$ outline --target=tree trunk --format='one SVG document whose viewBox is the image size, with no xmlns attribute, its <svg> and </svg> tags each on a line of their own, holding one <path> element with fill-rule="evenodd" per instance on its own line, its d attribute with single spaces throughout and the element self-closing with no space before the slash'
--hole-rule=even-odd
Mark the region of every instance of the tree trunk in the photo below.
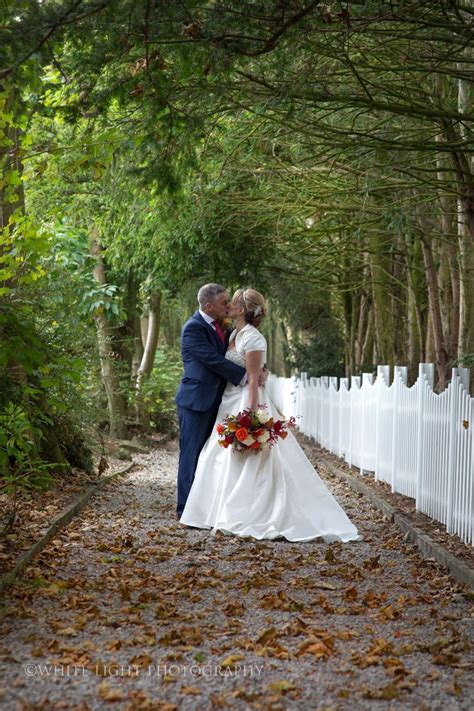
<svg viewBox="0 0 474 711">
<path fill-rule="evenodd" d="M 435 363 L 436 357 L 434 343 L 432 321 L 432 313 L 430 309 L 428 309 L 426 321 L 425 358 L 424 362 Z"/>
<path fill-rule="evenodd" d="M 131 372 L 131 376 L 132 382 L 136 382 L 137 377 L 139 368 L 143 358 L 144 348 L 141 333 L 141 326 L 140 319 L 137 315 L 137 317 L 134 321 L 134 329 L 133 348 Z"/>
<path fill-rule="evenodd" d="M 345 290 L 341 287 L 338 293 L 339 295 L 343 319 L 345 362 L 345 376 L 350 377 L 353 373 L 353 366 L 354 368 L 353 358 L 351 334 L 352 299 L 352 295 L 347 289 Z"/>
<path fill-rule="evenodd" d="M 461 139 L 467 143 L 465 152 L 454 155 L 455 167 L 458 179 L 458 228 L 460 255 L 460 329 L 458 348 L 460 356 L 474 352 L 474 159 L 472 152 L 468 152 L 469 142 L 472 138 L 472 122 L 459 122 L 459 132 Z M 458 79 L 458 111 L 463 114 L 471 112 L 474 95 L 471 81 L 464 79 Z M 459 11 L 467 23 L 472 23 L 472 12 L 474 8 L 474 0 L 467 0 L 468 9 Z M 471 44 L 465 48 L 465 63 L 461 62 L 459 66 L 463 69 L 471 65 L 474 53 Z"/>
<path fill-rule="evenodd" d="M 374 233 L 371 239 L 371 251 L 370 258 L 372 293 L 372 297 L 374 313 L 374 331 L 376 347 L 377 364 L 394 365 L 394 340 L 395 328 L 394 317 L 391 306 L 392 279 L 390 277 L 391 259 L 387 253 L 387 241 L 385 236 Z"/>
<path fill-rule="evenodd" d="M 410 378 L 416 380 L 418 372 L 418 364 L 425 361 L 425 343 L 424 322 L 421 305 L 425 292 L 425 283 L 423 277 L 422 261 L 419 240 L 415 240 L 407 234 L 404 245 L 406 270 L 407 292 L 407 356 Z"/>
<path fill-rule="evenodd" d="M 291 327 L 286 318 L 281 319 L 281 330 L 283 338 L 283 347 L 286 354 L 291 354 L 292 338 L 292 334 Z M 284 376 L 289 378 L 292 374 L 292 369 L 289 363 L 288 356 L 285 360 L 284 368 L 285 368 Z"/>
<path fill-rule="evenodd" d="M 120 359 L 123 373 L 127 372 L 127 379 L 132 388 L 135 387 L 138 371 L 143 358 L 144 346 L 142 339 L 140 317 L 138 307 L 139 284 L 133 273 L 129 272 L 126 285 L 126 291 L 124 299 L 124 307 L 127 315 L 124 323 L 113 332 L 113 349 Z M 127 420 L 133 420 L 135 414 L 130 411 L 130 405 L 128 405 L 127 412 Z"/>
<path fill-rule="evenodd" d="M 443 390 L 446 384 L 447 370 L 447 353 L 445 337 L 443 330 L 441 314 L 439 290 L 436 271 L 433 258 L 432 245 L 429 239 L 422 235 L 421 242 L 427 280 L 429 308 L 436 363 L 438 367 L 438 384 L 439 390 Z"/>
<path fill-rule="evenodd" d="M 419 344 L 419 337 L 413 289 L 409 286 L 408 291 L 407 314 L 408 346 L 407 354 L 408 358 L 408 365 L 409 375 L 411 380 L 416 380 L 416 375 L 418 371 L 418 364 L 421 360 Z"/>
<path fill-rule="evenodd" d="M 363 364 L 367 367 L 374 365 L 374 361 L 372 357 L 374 340 L 373 335 L 373 323 L 374 319 L 372 310 L 369 310 L 368 317 L 367 326 L 364 340 L 362 345 L 361 368 Z"/>
<path fill-rule="evenodd" d="M 148 316 L 148 326 L 146 340 L 142 359 L 137 372 L 136 385 L 137 396 L 136 400 L 137 406 L 137 416 L 140 423 L 145 430 L 149 432 L 150 426 L 150 418 L 149 413 L 144 405 L 142 394 L 143 384 L 149 377 L 152 371 L 154 361 L 157 347 L 160 327 L 161 301 L 162 296 L 161 292 L 157 292 L 150 297 Z"/>
<path fill-rule="evenodd" d="M 362 290 L 360 295 L 358 317 L 358 322 L 357 333 L 354 344 L 354 349 L 355 369 L 358 371 L 362 370 L 365 363 L 365 357 L 367 345 L 367 338 L 369 333 L 370 321 L 369 300 L 365 290 Z"/>
<path fill-rule="evenodd" d="M 393 357 L 394 363 L 406 363 L 408 358 L 407 349 L 406 297 L 406 264 L 403 260 L 404 242 L 404 237 L 400 232 L 396 237 L 394 254 L 390 255 L 391 266 L 390 271 L 392 277 L 391 282 L 390 299 L 393 328 Z"/>
<path fill-rule="evenodd" d="M 450 273 L 451 284 L 452 304 L 450 325 L 448 330 L 449 334 L 449 342 L 448 347 L 449 359 L 452 361 L 458 357 L 460 320 L 460 288 L 459 269 L 457 249 L 455 244 L 449 243 L 447 251 Z"/>
<path fill-rule="evenodd" d="M 280 323 L 281 319 L 273 304 L 271 304 L 268 315 L 269 325 L 268 331 L 270 335 L 271 343 L 268 354 L 267 366 L 271 372 L 278 376 L 289 375 L 288 369 L 285 362 L 284 355 L 284 339 Z"/>
<path fill-rule="evenodd" d="M 126 440 L 127 435 L 126 415 L 127 409 L 125 399 L 120 391 L 119 379 L 116 370 L 112 345 L 113 340 L 109 322 L 103 313 L 97 312 L 94 317 L 97 331 L 98 345 L 102 378 L 107 397 L 110 428 L 110 436 Z M 90 252 L 96 259 L 96 265 L 94 269 L 94 279 L 101 284 L 106 284 L 105 266 L 101 254 L 101 249 L 97 239 L 97 231 L 93 230 L 90 240 Z"/>
<path fill-rule="evenodd" d="M 457 358 L 459 341 L 460 291 L 459 270 L 457 244 L 457 232 L 455 220 L 456 214 L 456 202 L 452 195 L 452 181 L 451 174 L 447 171 L 446 158 L 439 155 L 437 159 L 437 176 L 439 183 L 438 196 L 441 209 L 441 230 L 443 237 L 443 241 L 440 247 L 440 264 L 441 272 L 440 276 L 441 306 L 444 332 L 447 336 L 448 361 L 452 361 Z M 441 133 L 435 138 L 440 143 L 444 140 Z"/>
<path fill-rule="evenodd" d="M 357 325 L 360 311 L 361 294 L 360 291 L 354 291 L 351 295 L 350 302 L 351 305 L 350 318 L 349 345 L 350 351 L 351 373 L 354 374 L 358 373 L 358 365 L 356 351 Z"/>
<path fill-rule="evenodd" d="M 471 195 L 461 198 L 460 203 L 459 225 L 460 229 L 460 260 L 461 264 L 460 275 L 460 328 L 458 350 L 458 356 L 474 353 L 474 191 L 471 187 Z"/>
<path fill-rule="evenodd" d="M 126 314 L 126 321 L 113 331 L 114 345 L 114 351 L 131 374 L 135 348 L 135 341 L 137 333 L 138 307 L 138 297 L 139 285 L 131 270 L 128 274 L 125 289 L 124 300 L 124 307 Z"/>
<path fill-rule="evenodd" d="M 148 317 L 146 316 L 141 316 L 140 319 L 140 330 L 141 336 L 142 346 L 144 349 L 144 347 L 146 343 L 148 330 Z"/>
</svg>

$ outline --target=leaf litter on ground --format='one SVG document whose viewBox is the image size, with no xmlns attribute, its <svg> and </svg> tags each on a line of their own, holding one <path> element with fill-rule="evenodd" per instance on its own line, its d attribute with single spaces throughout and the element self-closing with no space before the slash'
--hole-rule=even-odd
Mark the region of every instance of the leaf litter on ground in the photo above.
<svg viewBox="0 0 474 711">
<path fill-rule="evenodd" d="M 73 522 L 56 536 L 3 601 L 1 627 L 3 642 L 0 658 L 1 677 L 10 680 L 0 688 L 0 704 L 20 708 L 85 709 L 182 709 L 213 708 L 258 709 L 295 708 L 374 709 L 393 703 L 404 709 L 471 709 L 474 696 L 472 635 L 473 619 L 472 600 L 466 588 L 453 582 L 443 567 L 424 559 L 372 505 L 329 476 L 326 481 L 364 536 L 363 541 L 350 544 L 316 542 L 256 541 L 179 527 L 174 516 L 174 493 L 177 451 L 175 442 L 136 458 L 137 466 L 126 478 L 107 486 Z M 34 679 L 24 671 L 30 663 L 35 665 Z M 42 673 L 55 666 L 65 674 Z"/>
</svg>

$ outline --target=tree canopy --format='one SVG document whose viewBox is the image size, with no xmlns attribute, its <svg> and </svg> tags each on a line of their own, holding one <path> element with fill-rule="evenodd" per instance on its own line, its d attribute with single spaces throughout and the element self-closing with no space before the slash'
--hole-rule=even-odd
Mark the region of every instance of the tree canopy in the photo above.
<svg viewBox="0 0 474 711">
<path fill-rule="evenodd" d="M 31 461 L 43 458 L 46 440 L 55 461 L 72 460 L 64 442 L 91 420 L 120 437 L 165 421 L 170 412 L 164 404 L 175 386 L 179 325 L 192 309 L 199 284 L 218 280 L 231 288 L 251 284 L 267 295 L 271 308 L 266 327 L 276 372 L 305 369 L 312 374 L 354 374 L 382 363 L 408 365 L 413 375 L 420 361 L 436 361 L 440 389 L 446 384 L 452 364 L 472 364 L 474 348 L 474 292 L 473 69 L 474 7 L 471 0 L 315 2 L 308 0 L 179 0 L 11 0 L 2 4 L 0 34 L 0 312 L 2 409 L 6 438 L 19 425 L 12 407 L 18 407 L 35 433 Z M 77 420 L 64 424 L 73 402 L 82 402 Z M 63 421 L 63 442 L 52 443 L 57 421 Z"/>
</svg>

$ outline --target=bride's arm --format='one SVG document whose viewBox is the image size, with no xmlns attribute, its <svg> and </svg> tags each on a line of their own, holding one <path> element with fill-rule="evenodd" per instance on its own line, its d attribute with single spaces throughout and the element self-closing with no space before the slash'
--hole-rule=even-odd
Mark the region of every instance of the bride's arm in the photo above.
<svg viewBox="0 0 474 711">
<path fill-rule="evenodd" d="M 248 378 L 249 396 L 248 407 L 253 410 L 257 410 L 258 400 L 259 377 L 261 369 L 261 365 L 262 355 L 261 351 L 251 351 L 245 353 L 246 369 Z"/>
</svg>

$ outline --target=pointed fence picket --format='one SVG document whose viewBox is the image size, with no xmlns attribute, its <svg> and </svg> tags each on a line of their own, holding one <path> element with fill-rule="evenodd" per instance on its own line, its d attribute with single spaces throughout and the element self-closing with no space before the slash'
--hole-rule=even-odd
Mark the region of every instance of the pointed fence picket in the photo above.
<svg viewBox="0 0 474 711">
<path fill-rule="evenodd" d="M 474 544 L 474 399 L 469 395 L 469 369 L 453 369 L 451 382 L 440 395 L 433 390 L 434 364 L 420 364 L 418 379 L 410 388 L 407 382 L 407 368 L 396 365 L 391 384 L 389 366 L 378 366 L 375 381 L 372 374 L 339 379 L 331 377 L 310 378 L 303 372 L 300 377 L 284 378 L 270 375 L 267 384 L 272 400 L 285 416 L 298 416 L 299 430 L 353 466 L 358 467 L 363 475 L 372 471 L 375 479 L 388 483 L 393 491 L 415 499 L 416 509 L 445 525 L 448 532 L 457 534 L 466 543 Z"/>
</svg>

